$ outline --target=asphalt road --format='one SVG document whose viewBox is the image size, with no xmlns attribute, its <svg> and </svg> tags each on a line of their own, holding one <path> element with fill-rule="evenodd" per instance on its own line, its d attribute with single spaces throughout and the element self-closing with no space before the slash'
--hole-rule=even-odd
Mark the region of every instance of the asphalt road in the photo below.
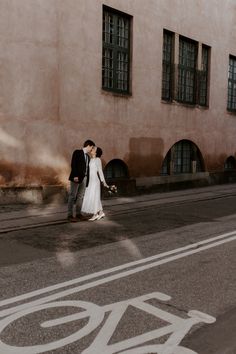
<svg viewBox="0 0 236 354">
<path fill-rule="evenodd" d="M 207 197 L 167 200 L 161 203 L 156 196 L 147 200 L 116 205 L 106 210 L 106 218 L 97 222 L 82 222 L 74 224 L 65 223 L 0 233 L 0 354 L 54 353 L 117 354 L 236 354 L 235 330 L 236 326 L 236 262 L 235 258 L 236 244 L 236 195 L 213 195 Z"/>
</svg>

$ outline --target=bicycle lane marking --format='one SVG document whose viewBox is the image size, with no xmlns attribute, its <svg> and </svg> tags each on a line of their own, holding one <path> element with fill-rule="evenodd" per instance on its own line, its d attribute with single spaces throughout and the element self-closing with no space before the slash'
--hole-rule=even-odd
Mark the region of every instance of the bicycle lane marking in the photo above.
<svg viewBox="0 0 236 354">
<path fill-rule="evenodd" d="M 137 261 L 129 263 L 103 271 L 95 273 L 67 282 L 62 283 L 23 295 L 6 300 L 0 301 L 0 307 L 19 301 L 23 300 L 46 293 L 46 292 L 55 290 L 87 280 L 108 274 L 108 276 L 90 282 L 67 290 L 63 290 L 57 293 L 19 305 L 5 309 L 0 312 L 0 318 L 28 308 L 40 305 L 64 297 L 101 285 L 150 269 L 188 256 L 196 254 L 201 252 L 236 240 L 236 231 L 224 234 L 183 247 L 154 256 Z M 109 275 L 109 274 L 119 270 L 125 270 L 121 272 L 113 275 Z M 139 264 L 150 262 L 148 264 L 141 265 Z M 131 267 L 135 268 L 127 270 L 125 269 Z M 156 259 L 166 257 L 166 258 L 158 260 Z"/>
<path fill-rule="evenodd" d="M 88 317 L 88 323 L 82 328 L 78 327 L 77 331 L 70 335 L 61 339 L 44 344 L 29 346 L 12 346 L 0 340 L 0 347 L 1 353 L 8 354 L 34 354 L 43 353 L 60 348 L 77 341 L 93 332 L 93 330 L 99 327 L 104 318 L 106 313 L 108 313 L 106 320 L 96 337 L 92 342 L 81 354 L 95 354 L 99 353 L 108 354 L 114 354 L 118 353 L 129 354 L 137 354 L 137 349 L 139 354 L 146 354 L 150 352 L 158 354 L 198 354 L 192 350 L 179 345 L 181 341 L 184 337 L 194 325 L 202 322 L 210 324 L 215 322 L 215 318 L 204 313 L 194 310 L 189 311 L 186 319 L 164 311 L 156 306 L 145 302 L 151 299 L 157 299 L 161 301 L 169 301 L 171 297 L 162 293 L 156 292 L 104 306 L 97 305 L 90 302 L 78 301 L 62 301 L 50 303 L 24 310 L 9 316 L 0 321 L 0 333 L 9 325 L 18 319 L 28 315 L 42 310 L 68 306 L 73 307 L 83 308 L 85 311 L 57 319 L 41 323 L 41 327 L 45 328 L 55 326 Z M 111 343 L 111 339 L 119 323 L 129 306 L 139 309 L 165 321 L 166 325 L 164 326 L 118 342 Z M 160 338 L 166 335 L 170 335 L 164 344 L 144 344 Z"/>
<path fill-rule="evenodd" d="M 41 327 L 52 327 L 78 319 L 95 315 L 93 321 L 89 321 L 88 325 L 69 336 L 50 343 L 38 345 L 19 347 L 15 347 L 0 341 L 0 347 L 7 354 L 30 354 L 43 353 L 49 350 L 60 348 L 79 340 L 83 337 L 92 332 L 95 327 L 98 327 L 104 317 L 105 313 L 109 313 L 108 318 L 93 342 L 83 352 L 83 354 L 97 354 L 98 347 L 103 354 L 114 354 L 118 352 L 125 354 L 145 354 L 151 351 L 157 354 L 198 354 L 192 350 L 179 345 L 181 341 L 191 328 L 194 325 L 201 322 L 212 323 L 216 320 L 211 316 L 195 311 L 189 311 L 188 315 L 190 319 L 184 319 L 157 308 L 152 309 L 152 305 L 144 303 L 145 299 L 154 297 L 164 301 L 168 301 L 168 295 L 159 293 L 147 294 L 142 297 L 127 300 L 123 302 L 111 304 L 101 307 L 100 306 L 89 302 L 73 301 L 64 301 L 52 302 L 52 301 L 78 292 L 87 289 L 129 276 L 142 271 L 210 249 L 236 240 L 236 232 L 231 232 L 206 240 L 155 256 L 152 263 L 148 257 L 150 263 L 140 266 L 140 262 L 130 262 L 136 268 L 127 270 L 127 264 L 123 266 L 124 271 L 117 274 L 109 275 L 105 278 L 93 281 L 89 283 L 42 298 L 1 312 L 6 317 L 0 321 L 0 332 L 4 330 L 9 324 L 20 318 L 45 309 L 52 308 L 70 306 L 74 307 L 85 308 L 86 311 L 69 316 L 41 323 Z M 112 335 L 114 332 L 126 309 L 130 305 L 149 313 L 153 313 L 157 317 L 161 318 L 170 324 L 162 328 L 147 332 L 141 335 L 124 340 L 114 344 L 109 343 Z M 165 333 L 170 335 L 167 341 L 163 344 L 150 345 L 145 343 L 163 336 Z M 165 258 L 157 261 L 156 259 L 167 253 L 169 255 Z M 114 272 L 114 268 L 106 270 L 107 274 Z M 141 262 L 147 262 L 147 258 Z M 175 253 L 183 251 L 178 254 Z M 133 348 L 138 345 L 139 347 Z"/>
</svg>

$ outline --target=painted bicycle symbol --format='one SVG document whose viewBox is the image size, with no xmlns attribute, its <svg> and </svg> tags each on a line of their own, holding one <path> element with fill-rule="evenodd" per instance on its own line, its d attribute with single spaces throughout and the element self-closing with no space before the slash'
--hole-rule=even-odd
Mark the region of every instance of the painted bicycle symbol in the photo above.
<svg viewBox="0 0 236 354">
<path fill-rule="evenodd" d="M 79 309 L 78 313 L 68 316 L 58 318 L 41 323 L 41 327 L 46 328 L 55 328 L 60 325 L 83 319 L 88 320 L 85 326 L 81 328 L 71 335 L 53 342 L 40 345 L 28 346 L 11 346 L 0 339 L 0 353 L 9 354 L 31 354 L 49 352 L 73 343 L 90 334 L 101 326 L 101 328 L 94 341 L 80 354 L 150 354 L 198 354 L 192 350 L 181 346 L 180 343 L 185 336 L 193 326 L 199 323 L 211 323 L 215 322 L 215 318 L 201 312 L 193 310 L 188 312 L 188 318 L 184 319 L 161 309 L 149 303 L 148 301 L 154 299 L 161 301 L 168 301 L 172 298 L 162 293 L 156 292 L 131 299 L 102 306 L 90 302 L 80 301 L 56 301 L 42 304 L 38 306 L 34 306 L 14 313 L 4 318 L 0 322 L 0 335 L 10 324 L 19 319 L 26 316 L 43 310 L 62 307 L 75 307 Z M 122 318 L 130 306 L 143 311 L 164 321 L 167 325 L 131 338 L 114 343 L 110 343 L 113 335 Z M 168 334 L 168 338 L 164 344 L 145 344 L 158 339 Z M 101 325 L 105 318 L 105 322 Z"/>
</svg>

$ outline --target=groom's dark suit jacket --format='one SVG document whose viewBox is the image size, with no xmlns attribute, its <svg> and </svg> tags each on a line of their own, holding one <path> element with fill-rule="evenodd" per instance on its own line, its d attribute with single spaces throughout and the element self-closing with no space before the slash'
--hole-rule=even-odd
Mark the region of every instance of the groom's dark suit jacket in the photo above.
<svg viewBox="0 0 236 354">
<path fill-rule="evenodd" d="M 79 179 L 79 183 L 83 183 L 82 182 L 86 174 L 86 164 L 84 152 L 81 148 L 81 150 L 75 150 L 73 153 L 71 163 L 71 172 L 69 178 L 70 181 L 74 181 L 74 177 L 78 177 Z M 87 168 L 87 181 L 86 185 L 88 185 L 89 179 L 89 168 Z M 88 164 L 89 162 L 89 156 L 88 158 Z"/>
</svg>

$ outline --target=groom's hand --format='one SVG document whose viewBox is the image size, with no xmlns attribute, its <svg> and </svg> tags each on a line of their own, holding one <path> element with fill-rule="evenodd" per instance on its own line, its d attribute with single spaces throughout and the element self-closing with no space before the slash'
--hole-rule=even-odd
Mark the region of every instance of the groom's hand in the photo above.
<svg viewBox="0 0 236 354">
<path fill-rule="evenodd" d="M 78 183 L 79 182 L 79 178 L 78 177 L 74 177 L 74 182 Z"/>
</svg>

